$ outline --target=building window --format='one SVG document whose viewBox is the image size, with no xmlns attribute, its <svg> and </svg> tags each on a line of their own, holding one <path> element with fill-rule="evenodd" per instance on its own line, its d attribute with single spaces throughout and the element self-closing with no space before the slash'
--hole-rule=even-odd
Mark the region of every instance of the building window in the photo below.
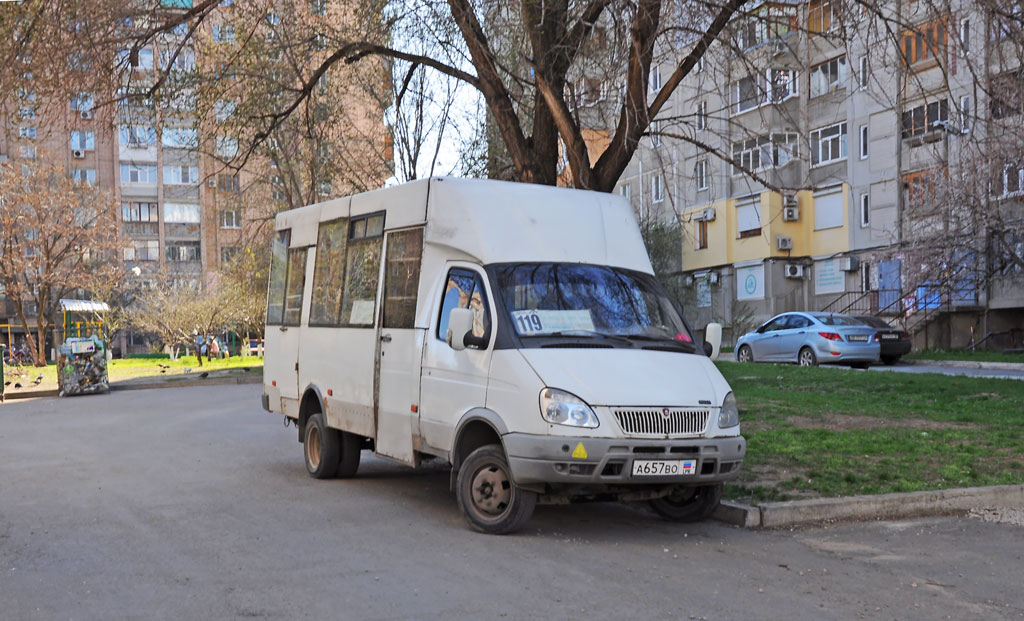
<svg viewBox="0 0 1024 621">
<path fill-rule="evenodd" d="M 35 139 L 37 135 L 37 128 L 34 126 L 23 126 L 19 128 L 19 137 L 27 139 Z"/>
<path fill-rule="evenodd" d="M 117 65 L 128 67 L 135 69 L 150 70 L 154 68 L 154 59 L 153 50 L 149 48 L 144 48 L 140 49 L 122 49 L 117 52 Z"/>
<path fill-rule="evenodd" d="M 858 62 L 858 84 L 860 89 L 862 90 L 867 88 L 869 80 L 869 64 L 867 56 L 860 56 Z"/>
<path fill-rule="evenodd" d="M 318 196 L 324 197 L 328 197 L 332 195 L 332 185 L 330 181 L 324 181 L 317 184 L 317 192 Z"/>
<path fill-rule="evenodd" d="M 122 222 L 158 222 L 158 207 L 156 202 L 122 202 Z"/>
<path fill-rule="evenodd" d="M 217 180 L 217 186 L 220 191 L 230 192 L 234 192 L 236 193 L 240 191 L 240 187 L 239 176 L 236 174 L 219 174 Z"/>
<path fill-rule="evenodd" d="M 163 180 L 165 184 L 178 185 L 197 185 L 199 182 L 198 167 L 185 165 L 163 166 Z"/>
<path fill-rule="evenodd" d="M 732 84 L 731 93 L 734 113 L 738 113 L 753 109 L 760 105 L 763 97 L 759 89 L 758 80 L 754 77 L 748 76 L 737 81 Z"/>
<path fill-rule="evenodd" d="M 649 134 L 652 147 L 658 147 L 662 145 L 661 126 L 661 122 L 656 120 L 651 122 L 649 128 Z"/>
<path fill-rule="evenodd" d="M 235 39 L 235 33 L 233 25 L 227 24 L 217 24 L 212 26 L 212 38 L 215 43 L 226 44 L 234 43 Z"/>
<path fill-rule="evenodd" d="M 959 37 L 960 39 L 960 55 L 964 57 L 968 56 L 970 51 L 970 21 L 967 17 L 960 21 Z"/>
<path fill-rule="evenodd" d="M 241 212 L 238 210 L 222 210 L 220 213 L 220 228 L 225 229 L 240 229 L 242 224 Z"/>
<path fill-rule="evenodd" d="M 72 178 L 75 183 L 81 184 L 85 184 L 91 187 L 96 185 L 96 169 L 76 169 L 78 168 L 72 170 Z"/>
<path fill-rule="evenodd" d="M 232 159 L 237 155 L 238 149 L 238 139 L 236 138 L 217 136 L 215 142 L 215 150 L 217 157 L 226 160 Z"/>
<path fill-rule="evenodd" d="M 215 118 L 217 123 L 224 123 L 230 118 L 234 116 L 237 105 L 236 101 L 228 100 L 217 100 L 215 103 Z"/>
<path fill-rule="evenodd" d="M 870 209 L 869 194 L 863 192 L 860 196 L 860 227 L 868 227 L 870 223 Z"/>
<path fill-rule="evenodd" d="M 903 175 L 903 182 L 902 186 L 904 199 L 904 205 L 908 207 L 918 207 L 926 204 L 931 200 L 934 195 L 934 184 L 933 177 L 935 170 L 924 170 Z"/>
<path fill-rule="evenodd" d="M 965 133 L 970 130 L 972 121 L 972 101 L 970 96 L 963 96 L 960 100 L 961 131 Z"/>
<path fill-rule="evenodd" d="M 124 261 L 155 261 L 159 260 L 159 244 L 158 240 L 149 240 L 145 241 L 133 241 L 131 246 L 124 248 L 123 255 Z"/>
<path fill-rule="evenodd" d="M 700 220 L 696 222 L 696 249 L 708 249 L 708 222 L 705 220 Z"/>
<path fill-rule="evenodd" d="M 92 110 L 94 106 L 93 97 L 91 93 L 79 93 L 76 95 L 71 97 L 69 106 L 72 111 L 81 112 L 86 112 Z"/>
<path fill-rule="evenodd" d="M 902 138 L 905 139 L 923 134 L 935 128 L 948 120 L 948 100 L 944 100 L 924 104 L 912 109 L 903 112 L 901 122 Z"/>
<path fill-rule="evenodd" d="M 843 122 L 815 130 L 811 132 L 811 165 L 816 166 L 838 161 L 847 157 L 847 124 Z"/>
<path fill-rule="evenodd" d="M 651 181 L 651 191 L 652 203 L 661 203 L 664 199 L 664 179 L 662 174 L 652 176 Z"/>
<path fill-rule="evenodd" d="M 821 34 L 829 32 L 838 27 L 839 23 L 841 4 L 840 0 L 812 0 L 808 6 L 808 29 L 810 33 L 817 34 Z"/>
<path fill-rule="evenodd" d="M 311 0 L 311 13 L 318 15 L 324 15 L 326 12 L 326 0 Z"/>
<path fill-rule="evenodd" d="M 696 130 L 706 130 L 708 122 L 707 111 L 707 101 L 701 101 L 697 108 L 696 117 Z"/>
<path fill-rule="evenodd" d="M 992 79 L 989 91 L 990 95 L 991 116 L 995 119 L 999 119 L 1022 114 L 1024 110 L 1024 70 L 1019 69 L 1003 73 Z"/>
<path fill-rule="evenodd" d="M 733 174 L 737 175 L 785 165 L 798 155 L 798 134 L 792 133 L 764 135 L 733 143 L 732 152 L 734 163 Z"/>
<path fill-rule="evenodd" d="M 798 86 L 797 75 L 795 71 L 783 69 L 770 69 L 756 75 L 742 78 L 731 84 L 730 92 L 733 114 L 747 111 L 768 103 L 780 103 L 798 94 Z"/>
<path fill-rule="evenodd" d="M 34 119 L 36 116 L 35 109 L 30 107 L 19 108 L 19 117 L 22 119 Z"/>
<path fill-rule="evenodd" d="M 798 89 L 797 73 L 793 70 L 777 69 L 769 69 L 766 73 L 766 77 L 769 88 L 768 93 L 770 103 L 779 103 L 797 95 Z"/>
<path fill-rule="evenodd" d="M 834 90 L 845 89 L 847 56 L 841 56 L 815 66 L 811 68 L 810 93 L 811 98 L 826 94 Z"/>
<path fill-rule="evenodd" d="M 140 125 L 122 125 L 119 129 L 119 135 L 121 143 L 129 147 L 147 147 L 155 143 L 155 131 L 153 127 Z"/>
<path fill-rule="evenodd" d="M 161 133 L 161 141 L 163 145 L 167 147 L 194 150 L 198 148 L 198 138 L 197 129 L 190 127 L 186 128 L 164 127 Z"/>
<path fill-rule="evenodd" d="M 70 136 L 70 148 L 74 150 L 91 151 L 95 150 L 95 136 L 93 131 L 71 131 Z"/>
<path fill-rule="evenodd" d="M 1016 164 L 1004 166 L 1001 171 L 996 173 L 996 178 L 994 183 L 996 196 L 1004 197 L 1020 195 L 1024 189 L 1024 167 Z"/>
<path fill-rule="evenodd" d="M 181 203 L 164 203 L 164 220 L 168 223 L 193 224 L 200 223 L 200 206 L 197 204 Z"/>
<path fill-rule="evenodd" d="M 155 165 L 140 165 L 125 163 L 120 164 L 121 172 L 121 182 L 127 184 L 153 184 L 157 183 L 157 169 Z"/>
<path fill-rule="evenodd" d="M 649 90 L 652 92 L 656 92 L 660 90 L 661 86 L 661 78 L 660 65 L 655 64 L 651 67 L 650 71 Z"/>
<path fill-rule="evenodd" d="M 868 159 L 868 125 L 861 125 L 860 128 L 860 159 Z"/>
<path fill-rule="evenodd" d="M 901 49 L 905 65 L 910 66 L 929 59 L 937 61 L 944 58 L 947 41 L 947 36 L 945 20 L 941 18 L 906 31 L 902 35 Z"/>
<path fill-rule="evenodd" d="M 238 248 L 233 246 L 224 246 L 220 248 L 220 260 L 221 264 L 226 264 L 232 262 L 237 255 Z"/>
<path fill-rule="evenodd" d="M 176 241 L 172 242 L 168 242 L 166 253 L 167 261 L 172 262 L 192 262 L 201 260 L 201 249 L 200 242 L 196 241 Z"/>
<path fill-rule="evenodd" d="M 619 194 L 623 197 L 628 201 L 631 197 L 631 187 L 629 184 L 625 184 L 619 187 Z"/>
<path fill-rule="evenodd" d="M 697 187 L 697 190 L 704 190 L 708 189 L 707 166 L 707 160 L 698 160 L 695 165 L 694 175 Z"/>
</svg>

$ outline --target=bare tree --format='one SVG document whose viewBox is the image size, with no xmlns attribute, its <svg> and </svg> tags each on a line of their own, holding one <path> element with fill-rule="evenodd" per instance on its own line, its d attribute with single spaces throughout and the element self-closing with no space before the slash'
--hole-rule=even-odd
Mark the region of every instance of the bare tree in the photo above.
<svg viewBox="0 0 1024 621">
<path fill-rule="evenodd" d="M 46 163 L 44 159 L 35 165 L 16 166 L 8 162 L 0 164 L 0 229 L 4 233 L 0 248 L 0 282 L 6 295 L 14 304 L 36 366 L 46 365 L 45 330 L 53 323 L 59 299 L 74 291 L 102 289 L 120 277 L 120 245 L 113 200 L 109 195 L 72 179 L 62 167 Z M 29 309 L 35 309 L 35 337 L 30 330 Z"/>
</svg>

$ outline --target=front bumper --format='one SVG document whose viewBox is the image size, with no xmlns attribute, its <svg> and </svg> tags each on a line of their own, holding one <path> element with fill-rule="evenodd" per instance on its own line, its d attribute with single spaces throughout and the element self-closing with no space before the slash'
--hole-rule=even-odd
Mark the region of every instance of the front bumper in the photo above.
<svg viewBox="0 0 1024 621">
<path fill-rule="evenodd" d="M 546 436 L 518 433 L 512 433 L 502 436 L 513 480 L 519 486 L 554 485 L 614 485 L 689 484 L 700 485 L 728 481 L 737 478 L 746 450 L 746 440 L 741 436 L 668 440 Z M 633 459 L 657 460 L 676 459 L 695 459 L 697 463 L 695 474 L 667 476 L 632 476 Z M 581 443 L 587 457 L 572 457 Z"/>
</svg>

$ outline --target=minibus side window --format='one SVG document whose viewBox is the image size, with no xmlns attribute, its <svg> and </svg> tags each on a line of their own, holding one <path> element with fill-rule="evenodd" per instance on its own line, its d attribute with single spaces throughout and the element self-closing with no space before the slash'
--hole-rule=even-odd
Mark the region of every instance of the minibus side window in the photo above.
<svg viewBox="0 0 1024 621">
<path fill-rule="evenodd" d="M 379 274 L 383 240 L 384 214 L 378 213 L 351 219 L 350 224 L 344 280 L 344 288 L 340 317 L 341 325 L 353 327 L 370 327 L 374 326 L 376 297 L 379 281 Z"/>
<path fill-rule="evenodd" d="M 423 238 L 423 228 L 390 233 L 388 239 L 385 272 L 384 315 L 383 328 L 410 329 L 414 327 Z"/>
<path fill-rule="evenodd" d="M 307 248 L 288 250 L 288 266 L 285 290 L 283 325 L 290 326 L 298 326 L 300 322 L 304 284 Z"/>
<path fill-rule="evenodd" d="M 473 336 L 488 340 L 490 332 L 490 315 L 486 292 L 482 279 L 477 273 L 469 270 L 455 268 L 451 270 L 446 281 L 436 337 L 441 340 L 446 340 L 450 311 L 454 308 L 469 308 L 474 311 Z"/>
<path fill-rule="evenodd" d="M 272 257 L 269 281 L 267 316 L 266 322 L 268 325 L 281 324 L 283 319 L 283 314 L 285 295 L 285 288 L 288 252 L 288 246 L 290 242 L 290 230 L 281 230 L 275 235 L 272 246 Z"/>
<path fill-rule="evenodd" d="M 347 239 L 349 230 L 349 222 L 346 217 L 319 224 L 317 247 L 315 259 L 310 317 L 309 322 L 310 326 L 338 326 L 341 322 L 341 307 L 344 284 Z"/>
</svg>

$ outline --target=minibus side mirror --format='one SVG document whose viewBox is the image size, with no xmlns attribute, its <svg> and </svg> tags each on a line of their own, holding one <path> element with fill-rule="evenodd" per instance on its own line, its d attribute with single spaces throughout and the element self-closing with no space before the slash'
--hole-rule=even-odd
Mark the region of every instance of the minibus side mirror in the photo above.
<svg viewBox="0 0 1024 621">
<path fill-rule="evenodd" d="M 473 310 L 466 308 L 453 308 L 450 312 L 446 340 L 449 346 L 458 351 L 465 350 L 467 337 L 472 338 L 471 332 L 473 327 L 474 315 Z"/>
<path fill-rule="evenodd" d="M 716 361 L 719 357 L 721 351 L 722 331 L 722 325 L 719 323 L 708 323 L 705 329 L 703 348 L 706 354 L 712 361 Z"/>
</svg>

